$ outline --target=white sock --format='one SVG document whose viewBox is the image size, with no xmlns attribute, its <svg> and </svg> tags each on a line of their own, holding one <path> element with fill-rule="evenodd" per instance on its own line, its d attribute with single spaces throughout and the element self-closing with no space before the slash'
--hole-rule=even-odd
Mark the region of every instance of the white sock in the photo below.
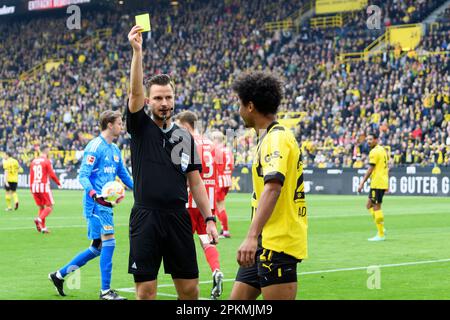
<svg viewBox="0 0 450 320">
<path fill-rule="evenodd" d="M 61 276 L 59 269 L 56 273 L 56 277 L 61 280 L 63 280 L 62 274 Z"/>
<path fill-rule="evenodd" d="M 104 294 L 108 292 L 109 291 L 111 290 L 109 289 L 105 290 L 101 290 L 101 293 Z"/>
</svg>

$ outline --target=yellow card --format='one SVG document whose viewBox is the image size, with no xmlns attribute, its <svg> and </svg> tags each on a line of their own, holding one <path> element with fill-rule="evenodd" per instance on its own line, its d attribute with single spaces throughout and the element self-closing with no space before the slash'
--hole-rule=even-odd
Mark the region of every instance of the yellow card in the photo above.
<svg viewBox="0 0 450 320">
<path fill-rule="evenodd" d="M 148 13 L 146 14 L 144 14 L 136 16 L 135 15 L 136 25 L 142 26 L 143 30 L 139 32 L 146 32 L 151 31 L 150 17 Z"/>
</svg>

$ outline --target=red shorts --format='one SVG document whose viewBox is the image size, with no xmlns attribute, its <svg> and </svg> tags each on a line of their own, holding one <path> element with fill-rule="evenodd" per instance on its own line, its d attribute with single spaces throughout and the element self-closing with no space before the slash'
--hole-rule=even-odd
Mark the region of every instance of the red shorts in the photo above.
<svg viewBox="0 0 450 320">
<path fill-rule="evenodd" d="M 224 201 L 226 196 L 227 195 L 230 188 L 231 187 L 225 187 L 221 188 L 216 188 L 215 197 L 216 197 L 216 201 Z"/>
<path fill-rule="evenodd" d="M 36 204 L 38 206 L 50 206 L 54 204 L 54 200 L 51 191 L 50 191 L 46 193 L 32 193 Z"/>
<path fill-rule="evenodd" d="M 206 224 L 203 216 L 198 208 L 189 208 L 187 209 L 189 213 L 191 218 L 192 228 L 192 234 L 196 233 L 199 235 L 203 235 L 207 234 L 206 229 Z"/>
</svg>

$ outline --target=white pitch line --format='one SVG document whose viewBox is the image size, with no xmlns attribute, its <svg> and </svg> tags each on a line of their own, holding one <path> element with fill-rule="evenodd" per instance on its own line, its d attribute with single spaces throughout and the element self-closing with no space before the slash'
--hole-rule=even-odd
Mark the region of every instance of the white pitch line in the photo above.
<svg viewBox="0 0 450 320">
<path fill-rule="evenodd" d="M 135 289 L 133 288 L 124 288 L 122 289 L 115 289 L 118 291 L 130 293 L 135 293 Z M 158 296 L 164 296 L 178 298 L 178 295 L 166 293 L 162 293 L 158 292 L 157 295 Z M 200 297 L 199 297 L 199 300 L 211 300 L 206 298 Z"/>
<path fill-rule="evenodd" d="M 336 218 L 360 217 L 369 216 L 369 213 L 365 214 L 357 214 L 335 215 L 313 216 L 308 217 L 309 220 L 321 219 Z M 28 230 L 35 229 L 34 225 L 27 227 L 18 227 L 4 228 L 0 228 L 0 231 L 9 231 L 24 230 Z M 82 225 L 76 225 L 54 226 L 50 226 L 48 227 L 58 229 L 61 228 L 75 228 L 86 227 L 86 224 Z M 416 212 L 418 213 L 403 213 L 391 214 L 388 216 L 416 215 L 420 215 L 424 213 Z M 232 220 L 238 222 L 244 221 L 250 223 L 250 218 L 237 218 Z M 120 227 L 125 226 L 129 226 L 128 222 L 127 224 L 121 223 L 123 224 L 115 224 L 115 226 Z M 442 212 L 437 212 L 435 213 L 426 213 L 429 215 L 442 214 Z M 27 218 L 23 220 L 30 220 L 33 225 L 33 221 L 31 218 Z"/>
<path fill-rule="evenodd" d="M 364 217 L 369 216 L 369 213 L 365 214 L 358 214 L 332 215 L 310 216 L 309 215 L 308 219 L 313 220 L 318 219 L 339 218 L 360 217 Z M 22 230 L 35 229 L 35 227 L 24 227 L 4 228 L 0 228 L 0 231 L 9 231 Z M 392 213 L 388 216 L 416 215 L 420 215 L 425 214 L 420 212 L 413 213 L 407 212 L 409 213 Z M 64 226 L 55 226 L 50 228 L 72 228 L 86 227 L 86 225 L 68 225 Z M 250 218 L 235 218 L 231 221 L 242 222 L 240 221 L 250 222 Z M 33 224 L 32 218 L 13 218 L 12 220 L 30 220 Z M 66 217 L 62 217 L 56 218 L 55 216 L 54 220 L 65 220 L 65 219 L 69 220 L 72 218 Z M 444 212 L 437 212 L 435 213 L 427 213 L 427 215 L 442 214 Z M 128 226 L 128 224 L 117 224 L 114 226 Z"/>
<path fill-rule="evenodd" d="M 440 259 L 438 260 L 419 261 L 413 262 L 409 262 L 394 264 L 377 265 L 373 265 L 365 267 L 344 268 L 338 269 L 324 270 L 305 272 L 298 273 L 298 275 L 306 275 L 313 274 L 328 273 L 339 272 L 348 271 L 365 270 L 369 268 L 370 267 L 374 267 L 387 268 L 394 267 L 409 266 L 414 265 L 429 264 L 446 262 L 450 262 L 450 259 Z"/>
<path fill-rule="evenodd" d="M 371 214 L 367 213 L 357 214 L 343 214 L 339 215 L 339 214 L 326 215 L 312 216 L 308 216 L 309 221 L 310 220 L 320 219 L 339 218 L 360 217 L 367 217 Z M 422 212 L 407 212 L 405 213 L 390 213 L 389 216 L 398 216 L 409 215 L 407 216 L 415 215 L 419 215 L 426 214 Z M 230 222 L 237 221 L 248 221 L 250 224 L 250 217 L 248 218 L 233 218 Z M 428 215 L 441 214 L 446 214 L 443 212 L 437 212 L 433 213 L 426 213 Z"/>
<path fill-rule="evenodd" d="M 86 228 L 87 226 L 87 224 L 82 224 L 84 225 L 75 225 L 55 226 L 48 226 L 50 230 L 53 229 L 75 228 Z M 5 228 L 0 228 L 0 231 L 7 231 L 26 230 L 36 230 L 36 228 L 35 226 L 31 226 L 29 227 L 25 227 Z M 129 224 L 115 224 L 116 227 L 129 226 Z M 30 220 L 32 225 L 33 221 L 33 220 Z"/>
<path fill-rule="evenodd" d="M 366 270 L 370 267 L 374 267 L 374 266 L 382 268 L 398 267 L 415 265 L 428 264 L 447 262 L 450 262 L 450 258 L 447 259 L 431 260 L 411 262 L 399 263 L 395 264 L 375 265 L 368 266 L 362 267 L 355 267 L 323 270 L 303 272 L 296 273 L 299 275 L 308 275 L 315 274 L 330 273 L 350 271 Z M 162 284 L 157 286 L 160 288 L 173 287 L 173 284 Z M 199 281 L 199 284 L 212 284 L 212 281 Z M 121 291 L 126 291 L 131 289 L 134 293 L 134 288 L 126 288 L 117 290 Z M 223 279 L 223 282 L 228 282 L 235 281 L 234 277 L 233 279 Z"/>
</svg>

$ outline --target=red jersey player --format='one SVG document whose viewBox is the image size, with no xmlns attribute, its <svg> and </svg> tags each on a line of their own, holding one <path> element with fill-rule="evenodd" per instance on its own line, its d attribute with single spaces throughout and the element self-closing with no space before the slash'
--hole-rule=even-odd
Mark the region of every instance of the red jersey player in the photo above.
<svg viewBox="0 0 450 320">
<path fill-rule="evenodd" d="M 234 158 L 233 154 L 229 148 L 223 144 L 224 140 L 224 136 L 221 132 L 217 131 L 212 134 L 213 142 L 215 146 L 215 154 L 216 174 L 217 178 L 216 183 L 216 215 L 218 216 L 222 226 L 222 230 L 220 234 L 220 238 L 229 238 L 231 237 L 228 226 L 228 219 L 225 206 L 225 199 L 232 184 L 232 174 L 234 167 Z"/>
<path fill-rule="evenodd" d="M 58 186 L 62 186 L 54 171 L 48 156 L 50 150 L 48 146 L 42 146 L 41 151 L 41 155 L 32 161 L 30 167 L 30 189 L 36 204 L 39 208 L 39 215 L 34 220 L 38 232 L 49 233 L 49 232 L 45 224 L 45 219 L 52 211 L 54 202 L 50 186 L 50 177 Z"/>
<path fill-rule="evenodd" d="M 197 116 L 190 111 L 186 111 L 177 116 L 179 125 L 187 130 L 193 136 L 199 156 L 201 157 L 202 167 L 201 177 L 205 186 L 210 201 L 210 205 L 214 215 L 215 201 L 216 171 L 214 161 L 214 147 L 211 141 L 197 134 L 194 129 Z M 222 294 L 223 288 L 223 274 L 220 270 L 219 254 L 215 245 L 210 243 L 207 234 L 205 220 L 196 205 L 190 191 L 187 206 L 191 218 L 193 233 L 197 232 L 208 263 L 213 273 L 213 287 L 211 293 L 211 298 L 216 299 Z"/>
</svg>

